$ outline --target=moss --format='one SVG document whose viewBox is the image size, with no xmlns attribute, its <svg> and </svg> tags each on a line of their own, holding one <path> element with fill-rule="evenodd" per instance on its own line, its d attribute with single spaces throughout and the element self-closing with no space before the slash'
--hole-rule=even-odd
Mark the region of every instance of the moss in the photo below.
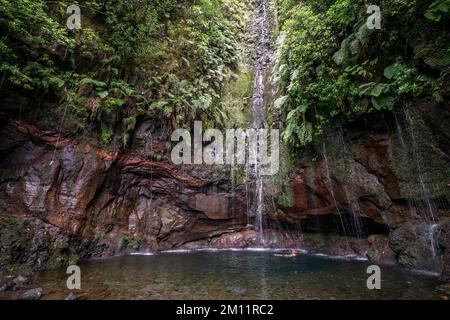
<svg viewBox="0 0 450 320">
<path fill-rule="evenodd" d="M 118 238 L 118 243 L 117 247 L 119 252 L 125 252 L 130 253 L 139 251 L 145 241 L 145 239 L 128 235 L 125 235 Z"/>
<path fill-rule="evenodd" d="M 14 217 L 7 215 L 0 217 L 0 267 L 3 266 L 26 263 L 27 253 L 32 244 L 32 233 L 29 225 L 21 222 Z"/>
<path fill-rule="evenodd" d="M 5 270 L 10 273 L 20 270 L 32 270 L 63 267 L 76 263 L 79 259 L 79 252 L 80 248 L 75 240 L 70 239 L 62 234 L 57 235 L 56 239 L 47 232 L 43 222 L 36 219 L 23 221 L 16 217 L 6 214 L 0 217 L 0 270 Z"/>
<path fill-rule="evenodd" d="M 284 208 L 288 208 L 293 207 L 295 203 L 294 200 L 294 195 L 293 191 L 291 187 L 285 187 L 282 193 L 279 194 L 276 198 L 276 203 L 279 207 Z"/>
<path fill-rule="evenodd" d="M 245 183 L 246 177 L 246 171 L 244 167 L 238 167 L 238 169 L 235 169 L 235 174 L 234 172 L 235 178 L 235 182 L 234 180 L 235 185 L 242 185 Z"/>
<path fill-rule="evenodd" d="M 135 252 L 139 250 L 140 249 L 143 242 L 143 239 L 133 237 L 129 239 L 128 240 L 127 246 L 129 250 Z"/>
<path fill-rule="evenodd" d="M 249 122 L 251 118 L 251 114 L 249 112 L 251 109 L 251 103 L 253 84 L 253 79 L 254 75 L 246 71 L 242 70 L 234 75 L 227 83 L 224 88 L 225 94 L 223 104 L 223 108 L 227 113 L 228 117 L 227 122 L 227 126 L 230 128 L 239 127 L 237 128 L 245 127 Z"/>
<path fill-rule="evenodd" d="M 106 125 L 102 123 L 101 128 L 101 139 L 104 145 L 108 145 L 110 143 L 112 139 L 113 133 L 112 129 Z"/>
</svg>

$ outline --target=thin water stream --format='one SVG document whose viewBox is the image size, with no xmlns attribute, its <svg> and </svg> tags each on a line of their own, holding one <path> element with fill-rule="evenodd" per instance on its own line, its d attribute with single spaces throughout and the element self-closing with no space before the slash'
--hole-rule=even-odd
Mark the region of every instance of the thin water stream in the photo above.
<svg viewBox="0 0 450 320">
<path fill-rule="evenodd" d="M 253 128 L 256 132 L 256 139 L 258 142 L 254 146 L 255 150 L 251 151 L 255 155 L 256 159 L 252 174 L 255 181 L 255 200 L 254 207 L 256 220 L 256 224 L 259 234 L 259 244 L 263 246 L 264 242 L 263 222 L 264 218 L 264 181 L 261 172 L 261 160 L 258 156 L 260 155 L 259 148 L 263 148 L 260 143 L 261 135 L 260 130 L 264 128 L 265 124 L 265 80 L 268 67 L 272 59 L 273 54 L 270 49 L 270 24 L 267 9 L 268 4 L 267 0 L 258 0 L 253 3 L 256 11 L 253 22 L 256 27 L 253 31 L 253 35 L 255 46 L 253 56 L 253 65 L 255 74 L 253 90 L 252 105 L 252 124 Z"/>
<path fill-rule="evenodd" d="M 401 155 L 405 163 L 410 163 L 411 170 L 416 174 L 419 193 L 415 190 L 407 190 L 410 194 L 408 198 L 408 204 L 410 208 L 411 218 L 421 218 L 429 225 L 429 232 L 428 239 L 430 247 L 430 251 L 434 260 L 437 256 L 437 246 L 435 238 L 439 225 L 437 221 L 436 211 L 431 198 L 431 193 L 425 181 L 423 166 L 423 161 L 416 138 L 415 121 L 413 116 L 407 106 L 404 104 L 400 114 L 394 113 L 394 118 L 398 137 L 401 147 Z M 405 137 L 405 133 L 410 134 Z"/>
</svg>

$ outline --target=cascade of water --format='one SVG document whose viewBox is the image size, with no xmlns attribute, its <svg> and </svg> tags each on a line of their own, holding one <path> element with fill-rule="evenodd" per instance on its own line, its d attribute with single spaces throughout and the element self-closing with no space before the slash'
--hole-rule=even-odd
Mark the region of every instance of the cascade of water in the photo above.
<svg viewBox="0 0 450 320">
<path fill-rule="evenodd" d="M 435 224 L 436 222 L 434 210 L 431 201 L 431 194 L 425 183 L 423 175 L 422 162 L 419 152 L 418 145 L 416 139 L 416 134 L 414 128 L 414 121 L 407 107 L 403 104 L 403 111 L 406 119 L 409 126 L 409 132 L 411 137 L 412 145 L 412 149 L 411 147 L 413 159 L 416 167 L 416 173 L 418 177 L 420 186 L 424 200 L 426 204 L 427 213 L 428 217 L 431 221 L 431 224 Z"/>
<path fill-rule="evenodd" d="M 265 101 L 264 97 L 265 91 L 265 84 L 264 80 L 267 67 L 271 60 L 270 45 L 270 37 L 269 32 L 270 26 L 267 11 L 267 0 L 260 0 L 253 3 L 257 8 L 257 15 L 255 19 L 257 23 L 257 27 L 254 31 L 255 42 L 255 46 L 253 58 L 254 63 L 255 75 L 253 90 L 252 107 L 253 128 L 256 132 L 256 139 L 257 143 L 254 144 L 252 152 L 255 156 L 254 166 L 255 192 L 255 200 L 254 207 L 257 227 L 259 234 L 259 243 L 264 244 L 263 222 L 264 210 L 264 182 L 261 173 L 261 159 L 257 158 L 260 154 L 259 149 L 261 147 L 259 144 L 261 131 L 264 127 L 265 111 Z"/>
<path fill-rule="evenodd" d="M 150 174 L 150 207 L 152 210 L 153 202 L 153 169 Z M 150 153 L 153 157 L 153 136 L 150 132 Z"/>
<path fill-rule="evenodd" d="M 394 118 L 396 126 L 397 134 L 400 140 L 402 148 L 405 150 L 406 150 L 406 145 L 403 136 L 403 131 L 399 121 L 398 120 L 397 114 L 394 111 Z"/>
<path fill-rule="evenodd" d="M 61 134 L 64 124 L 69 104 L 67 103 L 66 103 L 63 115 L 58 131 L 58 136 L 57 141 L 54 148 L 51 161 L 49 165 L 52 166 L 54 163 L 57 150 L 57 146 L 61 138 Z"/>
<path fill-rule="evenodd" d="M 325 163 L 325 169 L 327 179 L 329 186 L 329 190 L 334 202 L 337 212 L 339 216 L 342 230 L 345 236 L 347 233 L 345 225 L 337 200 L 335 196 L 331 177 L 328 158 L 328 155 L 326 147 L 325 141 L 323 141 L 323 155 Z"/>
<path fill-rule="evenodd" d="M 403 129 L 398 116 L 394 111 L 394 118 L 399 139 L 401 144 L 403 161 L 411 165 L 411 170 L 417 175 L 419 187 L 421 191 L 423 200 L 416 200 L 414 197 L 414 190 L 407 189 L 408 191 L 412 191 L 408 198 L 408 205 L 410 209 L 411 218 L 419 218 L 424 215 L 429 224 L 428 241 L 430 246 L 430 250 L 433 258 L 437 258 L 435 235 L 439 225 L 436 222 L 434 209 L 431 200 L 431 194 L 425 183 L 425 180 L 423 175 L 422 162 L 419 152 L 419 147 L 416 138 L 417 133 L 416 133 L 414 128 L 415 124 L 412 116 L 406 105 L 403 105 L 402 110 L 405 123 L 405 129 Z M 404 131 L 408 132 L 411 141 L 410 146 L 408 146 L 404 135 Z"/>
<path fill-rule="evenodd" d="M 231 216 L 234 217 L 235 211 L 235 205 L 234 207 L 235 199 L 235 167 L 232 163 L 230 171 L 231 181 Z"/>
<path fill-rule="evenodd" d="M 361 211 L 360 204 L 359 200 L 353 200 L 350 204 L 351 221 L 351 225 L 354 236 L 355 235 L 358 237 L 362 237 L 366 235 L 367 231 L 365 230 L 365 226 L 361 218 Z"/>
<path fill-rule="evenodd" d="M 436 247 L 436 242 L 435 238 L 436 232 L 439 226 L 439 224 L 432 224 L 430 227 L 430 235 L 429 233 L 430 240 L 431 252 L 432 250 L 433 257 L 435 257 L 437 256 Z"/>
<path fill-rule="evenodd" d="M 367 234 L 367 231 L 361 216 L 360 202 L 359 199 L 353 197 L 354 190 L 349 190 L 344 186 L 347 195 L 347 199 L 351 199 L 349 207 L 350 211 L 350 226 L 352 233 L 358 237 L 361 237 Z M 349 165 L 347 160 L 350 154 L 346 145 L 342 126 L 340 126 L 340 133 L 339 138 L 343 148 L 344 154 L 344 162 L 346 170 L 347 168 L 347 163 L 349 166 L 349 179 L 350 177 L 349 185 L 353 186 L 357 175 L 353 166 L 350 162 Z"/>
<path fill-rule="evenodd" d="M 249 163 L 248 161 L 246 165 L 245 178 L 245 182 L 244 180 L 245 188 L 246 199 L 247 219 L 247 225 L 250 226 L 251 224 L 250 217 L 248 213 L 250 212 L 250 208 L 249 189 L 250 177 L 249 173 L 250 173 L 249 167 Z"/>
<path fill-rule="evenodd" d="M 409 157 L 406 153 L 408 149 L 407 149 L 405 141 L 403 134 L 403 130 L 398 118 L 397 114 L 398 113 L 394 112 L 394 119 L 396 127 L 397 133 L 397 135 L 400 141 L 403 161 L 405 161 L 405 163 L 407 163 L 409 159 Z M 410 214 L 411 218 L 413 218 L 417 217 L 417 213 L 416 206 L 414 200 L 410 197 L 408 197 L 407 199 L 409 210 L 410 208 Z"/>
<path fill-rule="evenodd" d="M 255 165 L 255 172 L 256 186 L 255 184 L 256 192 L 256 200 L 255 198 L 256 204 L 255 202 L 256 210 L 256 216 L 259 234 L 259 243 L 262 244 L 264 243 L 263 222 L 263 213 L 264 215 L 263 209 L 264 211 L 263 204 L 263 179 L 261 175 L 260 166 L 260 159 L 257 159 Z"/>
</svg>

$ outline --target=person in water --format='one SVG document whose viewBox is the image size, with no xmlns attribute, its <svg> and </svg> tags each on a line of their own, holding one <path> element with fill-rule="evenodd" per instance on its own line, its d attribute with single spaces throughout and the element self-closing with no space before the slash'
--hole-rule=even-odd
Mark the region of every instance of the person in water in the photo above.
<svg viewBox="0 0 450 320">
<path fill-rule="evenodd" d="M 292 250 L 290 254 L 286 256 L 289 257 L 296 257 L 297 256 L 297 252 L 294 250 Z"/>
<path fill-rule="evenodd" d="M 275 256 L 284 257 L 289 257 L 287 258 L 295 257 L 297 256 L 297 252 L 294 250 L 292 250 L 291 253 L 287 254 L 275 254 Z"/>
</svg>

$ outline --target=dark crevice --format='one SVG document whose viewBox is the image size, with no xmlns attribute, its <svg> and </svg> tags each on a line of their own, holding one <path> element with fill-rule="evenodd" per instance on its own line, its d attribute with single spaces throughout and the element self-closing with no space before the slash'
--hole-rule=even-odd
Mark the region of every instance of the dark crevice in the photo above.
<svg viewBox="0 0 450 320">
<path fill-rule="evenodd" d="M 343 213 L 341 216 L 337 215 L 321 215 L 311 216 L 305 219 L 300 220 L 296 224 L 280 222 L 281 221 L 267 221 L 267 227 L 272 229 L 281 228 L 282 230 L 297 231 L 305 233 L 335 234 L 361 238 L 367 237 L 371 235 L 386 235 L 390 233 L 390 229 L 387 225 L 378 223 L 372 219 L 365 217 L 359 217 L 359 223 L 361 226 L 359 233 L 355 226 L 354 217 L 349 213 Z"/>
</svg>

